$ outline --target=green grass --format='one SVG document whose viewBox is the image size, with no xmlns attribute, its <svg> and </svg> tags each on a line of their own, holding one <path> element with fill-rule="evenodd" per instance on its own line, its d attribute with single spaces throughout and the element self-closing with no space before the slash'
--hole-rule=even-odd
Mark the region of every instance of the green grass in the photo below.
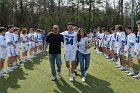
<svg viewBox="0 0 140 93">
<path fill-rule="evenodd" d="M 59 79 L 59 77 L 56 82 L 51 81 L 51 77 L 49 59 L 44 56 L 40 56 L 32 61 L 26 63 L 19 68 L 15 71 L 11 73 L 10 74 L 8 77 L 4 78 L 0 78 L 0 93 L 140 93 L 140 83 L 138 80 L 131 77 L 126 76 L 126 74 L 127 73 L 119 71 L 117 68 L 116 69 L 114 63 L 111 62 L 94 52 L 93 48 L 91 54 L 91 64 L 89 69 L 87 72 L 87 79 L 85 83 L 84 84 L 81 80 L 81 75 L 80 71 L 78 71 L 78 75 L 73 83 L 69 81 L 68 71 L 65 65 L 64 59 L 63 62 L 62 71 L 63 75 L 63 79 Z M 135 62 L 135 69 L 136 69 L 138 65 L 136 59 Z M 62 54 L 62 58 L 63 60 L 63 56 Z"/>
</svg>

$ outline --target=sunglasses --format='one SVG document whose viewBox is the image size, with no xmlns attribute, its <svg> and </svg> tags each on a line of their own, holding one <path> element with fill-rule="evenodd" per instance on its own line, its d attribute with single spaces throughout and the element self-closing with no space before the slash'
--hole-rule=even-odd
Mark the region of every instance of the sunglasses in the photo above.
<svg viewBox="0 0 140 93">
<path fill-rule="evenodd" d="M 52 28 L 55 29 L 59 29 L 57 28 Z"/>
</svg>

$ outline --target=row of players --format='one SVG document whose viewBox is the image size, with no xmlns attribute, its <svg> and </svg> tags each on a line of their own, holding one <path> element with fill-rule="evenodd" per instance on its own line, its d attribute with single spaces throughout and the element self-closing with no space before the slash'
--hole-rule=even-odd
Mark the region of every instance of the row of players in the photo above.
<svg viewBox="0 0 140 93">
<path fill-rule="evenodd" d="M 126 71 L 128 76 L 132 76 L 136 78 L 140 78 L 140 19 L 138 22 L 137 20 L 137 24 L 138 30 L 137 35 L 133 33 L 132 29 L 129 26 L 125 28 L 125 32 L 123 29 L 123 26 L 121 25 L 117 25 L 116 24 L 115 29 L 110 29 L 112 30 L 108 31 L 104 28 L 98 27 L 98 28 L 93 34 L 94 38 L 94 42 L 96 49 L 97 53 L 99 53 L 105 57 L 107 58 L 111 58 L 112 62 L 113 60 L 114 62 L 117 55 L 117 60 L 116 65 L 118 66 L 115 66 L 121 70 L 126 70 L 125 63 L 125 58 L 124 56 L 128 57 L 127 58 L 129 69 L 130 70 Z M 133 62 L 132 59 L 133 57 L 137 57 L 139 65 L 139 74 L 134 76 Z"/>
<path fill-rule="evenodd" d="M 32 58 L 36 57 L 35 55 L 43 52 L 43 35 L 42 30 L 38 29 L 36 31 L 32 28 L 29 29 L 29 31 L 25 28 L 22 29 L 21 32 L 20 31 L 20 29 L 12 25 L 9 25 L 7 30 L 6 32 L 6 28 L 2 27 L 0 27 L 0 76 L 4 76 L 6 75 L 4 70 L 4 62 L 6 58 L 7 57 L 8 57 L 7 59 L 8 71 L 7 69 L 6 73 L 8 73 L 15 70 L 19 65 L 19 61 L 21 60 L 21 61 L 22 63 L 26 62 Z M 30 58 L 27 57 L 27 52 L 29 49 Z M 20 58 L 20 48 L 22 51 L 22 55 L 21 59 Z M 20 35 L 18 34 L 20 33 Z"/>
</svg>

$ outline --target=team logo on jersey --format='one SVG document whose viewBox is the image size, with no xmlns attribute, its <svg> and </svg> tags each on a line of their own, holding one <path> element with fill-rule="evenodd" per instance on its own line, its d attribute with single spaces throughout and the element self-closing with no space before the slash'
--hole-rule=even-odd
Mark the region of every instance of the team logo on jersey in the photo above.
<svg viewBox="0 0 140 93">
<path fill-rule="evenodd" d="M 68 44 L 73 45 L 74 37 L 75 36 L 71 36 L 65 35 L 66 44 L 68 45 L 70 45 Z"/>
</svg>

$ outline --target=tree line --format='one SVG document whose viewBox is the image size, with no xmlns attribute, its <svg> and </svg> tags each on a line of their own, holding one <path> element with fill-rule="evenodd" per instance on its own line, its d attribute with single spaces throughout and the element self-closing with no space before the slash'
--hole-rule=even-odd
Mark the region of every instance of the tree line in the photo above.
<svg viewBox="0 0 140 93">
<path fill-rule="evenodd" d="M 60 26 L 60 31 L 66 30 L 66 25 L 69 21 L 73 22 L 76 26 L 85 28 L 88 32 L 92 29 L 96 28 L 99 26 L 108 28 L 108 29 L 112 27 L 116 24 L 121 24 L 125 26 L 130 25 L 130 18 L 131 4 L 128 0 L 128 2 L 124 2 L 124 0 L 118 0 L 116 3 L 116 0 L 0 0 L 0 26 L 5 26 L 6 28 L 8 24 L 13 24 L 19 27 L 31 27 L 45 29 L 46 31 L 50 31 L 52 26 L 52 25 L 57 24 Z M 134 20 L 138 20 L 140 17 L 140 1 L 138 0 L 138 1 L 135 5 L 135 15 Z"/>
</svg>

